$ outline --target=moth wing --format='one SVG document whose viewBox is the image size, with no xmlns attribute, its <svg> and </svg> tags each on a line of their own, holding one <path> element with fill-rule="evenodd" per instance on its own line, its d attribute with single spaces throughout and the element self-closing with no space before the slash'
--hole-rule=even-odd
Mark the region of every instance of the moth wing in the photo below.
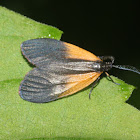
<svg viewBox="0 0 140 140">
<path fill-rule="evenodd" d="M 91 61 L 101 61 L 101 59 L 92 53 L 75 45 L 69 43 L 63 42 L 63 43 L 67 49 L 67 53 L 66 58 L 69 59 L 79 59 Z"/>
<path fill-rule="evenodd" d="M 75 85 L 74 85 L 70 88 L 64 92 L 59 95 L 58 97 L 61 98 L 65 96 L 71 95 L 77 92 L 78 91 L 79 91 L 88 86 L 96 80 L 101 74 L 102 73 L 97 73 L 93 72 L 92 74 L 91 72 L 89 76 L 89 74 L 85 75 L 88 77 L 83 80 L 78 82 L 75 82 Z"/>
<path fill-rule="evenodd" d="M 74 59 L 87 60 L 91 61 L 102 60 L 93 54 L 79 47 L 66 42 L 60 41 L 54 39 L 44 38 L 39 38 L 41 39 L 36 39 L 28 40 L 22 43 L 21 46 L 21 50 L 23 54 L 28 60 L 31 63 L 37 66 L 43 66 L 47 63 L 53 62 L 69 61 L 69 59 Z"/>
<path fill-rule="evenodd" d="M 19 93 L 20 97 L 27 101 L 39 103 L 49 102 L 65 96 L 70 95 L 82 89 L 90 84 L 94 81 L 95 81 L 98 76 L 100 76 L 100 73 L 93 72 L 80 75 L 74 75 L 76 74 L 70 75 L 61 75 L 54 73 L 49 72 L 45 70 L 43 70 L 39 68 L 35 68 L 29 72 L 21 83 Z"/>
<path fill-rule="evenodd" d="M 101 61 L 100 59 L 93 54 L 83 49 L 71 44 L 56 40 L 44 38 L 45 39 L 38 39 L 28 40 L 22 43 L 21 48 L 23 54 L 28 60 L 28 61 L 37 66 L 37 68 L 35 68 L 26 75 L 20 86 L 20 90 L 19 93 L 20 95 L 23 99 L 28 101 L 41 103 L 45 102 L 49 102 L 55 100 L 64 96 L 70 95 L 82 89 L 90 84 L 95 81 L 97 77 L 99 77 L 101 73 L 97 73 L 95 69 L 95 72 L 93 68 L 94 62 L 95 64 L 97 60 Z"/>
</svg>

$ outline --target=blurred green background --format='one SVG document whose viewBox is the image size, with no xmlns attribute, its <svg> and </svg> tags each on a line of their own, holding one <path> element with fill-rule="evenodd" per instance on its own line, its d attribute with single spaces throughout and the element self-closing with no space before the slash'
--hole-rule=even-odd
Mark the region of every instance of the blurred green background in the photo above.
<svg viewBox="0 0 140 140">
<path fill-rule="evenodd" d="M 113 55 L 116 59 L 114 64 L 121 64 L 132 65 L 140 69 L 140 56 L 139 52 L 140 48 L 139 33 L 140 35 L 140 25 L 138 24 L 139 16 L 139 2 L 134 0 L 135 1 L 123 1 L 119 2 L 114 0 L 110 2 L 104 1 L 72 1 L 60 0 L 62 1 L 46 0 L 14 0 L 10 1 L 6 0 L 4 1 L 0 1 L 0 5 L 26 16 L 37 21 L 57 27 L 65 33 L 62 36 L 61 40 L 77 45 L 85 49 L 90 51 L 98 56 L 107 55 Z M 116 69 L 112 69 L 109 73 L 123 80 L 127 83 L 131 84 L 137 87 L 137 88 L 133 93 L 131 97 L 127 102 L 132 105 L 138 109 L 140 109 L 140 75 L 136 74 L 132 72 L 124 71 Z"/>
</svg>

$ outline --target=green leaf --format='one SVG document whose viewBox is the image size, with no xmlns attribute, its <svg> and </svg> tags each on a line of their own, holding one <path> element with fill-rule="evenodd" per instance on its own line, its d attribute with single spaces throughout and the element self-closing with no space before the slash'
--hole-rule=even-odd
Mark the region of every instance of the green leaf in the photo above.
<svg viewBox="0 0 140 140">
<path fill-rule="evenodd" d="M 62 33 L 63 32 L 57 29 L 57 28 L 36 22 L 30 19 L 20 15 L 12 11 L 5 9 L 7 8 L 0 7 L 0 81 L 6 80 L 9 79 L 14 79 L 23 78 L 27 72 L 31 69 L 30 65 L 25 60 L 21 54 L 20 46 L 23 41 L 35 38 L 45 38 L 45 37 L 49 38 L 60 39 Z"/>
<path fill-rule="evenodd" d="M 42 104 L 31 103 L 23 100 L 19 97 L 18 92 L 20 83 L 23 79 L 25 75 L 31 68 L 29 64 L 23 57 L 20 51 L 20 45 L 22 41 L 33 38 L 44 37 L 48 37 L 48 30 L 53 38 L 60 39 L 61 34 L 62 32 L 55 28 L 47 25 L 43 25 L 6 9 L 1 7 L 0 8 L 0 24 L 3 23 L 0 27 L 0 76 L 1 76 L 0 85 L 0 139 L 54 139 L 52 138 L 61 139 L 120 139 L 125 140 L 140 139 L 140 112 L 135 108 L 124 102 L 130 98 L 133 89 L 134 91 L 134 86 L 129 85 L 118 79 L 112 76 L 115 82 L 120 83 L 120 85 L 116 85 L 107 79 L 103 78 L 93 91 L 90 101 L 88 97 L 90 89 L 89 87 L 73 95 L 53 102 Z M 7 18 L 7 26 L 4 25 L 4 20 Z M 30 31 L 30 28 L 35 29 L 35 30 Z M 13 32 L 12 29 L 18 29 Z M 22 23 L 19 22 L 22 20 Z M 33 27 L 29 26 L 32 25 Z M 4 29 L 2 27 L 3 25 Z"/>
</svg>

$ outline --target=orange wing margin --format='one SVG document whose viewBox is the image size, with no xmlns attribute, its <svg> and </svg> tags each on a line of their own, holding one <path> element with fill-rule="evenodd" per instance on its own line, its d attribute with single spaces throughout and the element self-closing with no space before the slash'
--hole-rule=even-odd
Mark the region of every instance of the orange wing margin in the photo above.
<svg viewBox="0 0 140 140">
<path fill-rule="evenodd" d="M 72 87 L 67 90 L 58 96 L 58 98 L 62 98 L 62 97 L 70 95 L 76 93 L 76 92 L 81 90 L 82 89 L 86 87 L 92 83 L 100 76 L 102 72 L 101 73 L 91 72 L 93 73 L 89 73 L 86 77 L 85 75 L 86 78 L 85 79 L 80 81 L 80 79 L 78 82 L 74 82 Z M 70 83 L 71 81 L 72 79 L 73 81 L 73 79 L 71 76 Z M 75 76 L 74 76 L 75 78 L 77 77 Z M 78 75 L 77 78 L 79 77 Z"/>
<path fill-rule="evenodd" d="M 102 60 L 95 55 L 90 52 L 75 45 L 68 43 L 64 42 L 65 47 L 69 50 L 67 50 L 67 54 L 68 54 L 66 58 L 76 59 L 80 59 L 94 61 L 100 60 L 100 61 Z"/>
</svg>

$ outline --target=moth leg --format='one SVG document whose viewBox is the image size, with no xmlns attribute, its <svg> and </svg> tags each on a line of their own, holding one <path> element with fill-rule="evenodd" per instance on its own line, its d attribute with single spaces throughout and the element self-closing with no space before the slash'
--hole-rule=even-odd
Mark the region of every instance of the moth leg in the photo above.
<svg viewBox="0 0 140 140">
<path fill-rule="evenodd" d="M 114 82 L 114 81 L 107 72 L 104 73 L 108 76 L 106 77 L 110 77 L 109 78 L 114 84 L 119 85 L 121 84 Z"/>
<path fill-rule="evenodd" d="M 100 78 L 99 76 L 94 82 L 89 93 L 89 99 L 91 99 L 91 94 L 94 87 L 95 87 L 99 84 L 99 80 Z"/>
</svg>

